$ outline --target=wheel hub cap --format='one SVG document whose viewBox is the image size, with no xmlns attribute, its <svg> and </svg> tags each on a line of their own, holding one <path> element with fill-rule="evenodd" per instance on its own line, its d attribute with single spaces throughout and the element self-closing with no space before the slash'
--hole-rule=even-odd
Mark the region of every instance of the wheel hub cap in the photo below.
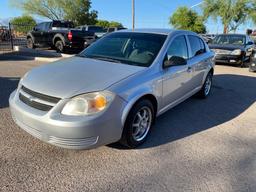
<svg viewBox="0 0 256 192">
<path fill-rule="evenodd" d="M 208 76 L 205 84 L 205 95 L 208 95 L 211 89 L 211 85 L 212 83 L 211 78 L 212 77 Z"/>
<path fill-rule="evenodd" d="M 152 120 L 152 114 L 151 110 L 147 107 L 144 107 L 138 111 L 135 117 L 132 125 L 133 129 L 133 134 L 132 132 L 133 137 L 136 141 L 140 141 L 144 139 L 146 136 L 151 126 Z"/>
</svg>

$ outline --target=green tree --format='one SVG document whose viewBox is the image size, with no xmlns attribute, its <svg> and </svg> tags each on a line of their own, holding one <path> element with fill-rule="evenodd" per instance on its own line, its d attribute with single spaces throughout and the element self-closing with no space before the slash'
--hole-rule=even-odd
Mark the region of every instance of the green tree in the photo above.
<svg viewBox="0 0 256 192">
<path fill-rule="evenodd" d="M 170 23 L 174 28 L 178 29 L 187 30 L 193 31 L 197 33 L 206 33 L 206 28 L 204 24 L 203 18 L 200 16 L 194 11 L 186 7 L 179 7 L 173 14 L 170 18 L 169 24 Z"/>
<path fill-rule="evenodd" d="M 122 23 L 116 22 L 117 21 L 112 21 L 109 23 L 109 27 L 123 27 Z"/>
<path fill-rule="evenodd" d="M 108 28 L 109 26 L 109 21 L 105 20 L 98 20 L 96 24 L 98 26 L 100 26 L 104 28 Z"/>
<path fill-rule="evenodd" d="M 91 0 L 12 0 L 12 5 L 13 5 L 21 9 L 27 13 L 40 16 L 43 17 L 53 20 L 68 20 L 72 21 L 76 24 L 74 25 L 94 24 L 96 23 L 97 15 L 97 11 L 93 10 L 91 10 Z"/>
<path fill-rule="evenodd" d="M 231 31 L 236 31 L 241 24 L 245 23 L 246 20 L 250 19 L 250 15 L 252 15 L 252 10 L 253 6 L 252 5 L 251 0 L 204 0 L 201 7 L 202 7 L 204 15 L 204 18 L 207 19 L 211 16 L 216 22 L 218 18 L 220 19 L 222 23 L 224 28 L 222 32 L 227 33 Z"/>
<path fill-rule="evenodd" d="M 105 27 L 103 28 L 114 27 L 123 27 L 122 23 L 121 23 L 114 21 L 110 21 L 110 22 L 106 20 L 98 20 L 96 24 L 98 26 Z"/>
<path fill-rule="evenodd" d="M 13 18 L 10 22 L 12 25 L 14 31 L 20 33 L 25 34 L 29 31 L 36 25 L 36 21 L 31 16 L 27 15 L 23 15 L 23 16 Z"/>
</svg>

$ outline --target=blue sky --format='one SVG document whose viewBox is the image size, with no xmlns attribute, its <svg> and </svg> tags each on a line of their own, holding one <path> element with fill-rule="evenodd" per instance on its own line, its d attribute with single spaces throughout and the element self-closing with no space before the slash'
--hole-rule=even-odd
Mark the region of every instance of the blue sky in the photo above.
<svg viewBox="0 0 256 192">
<path fill-rule="evenodd" d="M 136 8 L 136 27 L 141 28 L 145 27 L 146 28 L 154 27 L 161 28 L 169 28 L 168 20 L 171 14 L 180 6 L 186 6 L 190 7 L 200 2 L 200 0 L 180 0 L 176 1 L 172 0 L 135 0 Z M 92 0 L 92 8 L 99 12 L 99 19 L 112 20 L 118 21 L 122 23 L 129 28 L 131 27 L 131 0 Z M 1 0 L 0 13 L 0 19 L 22 15 L 21 11 L 11 7 L 8 0 Z M 209 32 L 213 33 L 222 32 L 222 25 L 218 22 L 216 23 L 211 20 L 207 21 L 207 28 Z M 241 26 L 238 31 L 241 32 L 245 32 L 245 26 Z M 199 7 L 193 9 L 199 11 Z M 252 27 L 251 25 L 248 26 Z"/>
</svg>

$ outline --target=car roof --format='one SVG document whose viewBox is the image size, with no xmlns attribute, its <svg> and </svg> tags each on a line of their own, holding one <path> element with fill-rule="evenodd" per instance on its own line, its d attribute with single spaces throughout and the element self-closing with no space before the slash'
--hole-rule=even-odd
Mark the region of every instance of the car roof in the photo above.
<svg viewBox="0 0 256 192">
<path fill-rule="evenodd" d="M 130 32 L 145 33 L 150 33 L 159 34 L 168 35 L 178 33 L 182 33 L 180 32 L 194 35 L 198 35 L 195 33 L 190 31 L 182 30 L 169 29 L 155 28 L 142 28 L 140 29 L 136 29 L 132 30 L 132 29 L 121 30 L 120 32 Z"/>
</svg>

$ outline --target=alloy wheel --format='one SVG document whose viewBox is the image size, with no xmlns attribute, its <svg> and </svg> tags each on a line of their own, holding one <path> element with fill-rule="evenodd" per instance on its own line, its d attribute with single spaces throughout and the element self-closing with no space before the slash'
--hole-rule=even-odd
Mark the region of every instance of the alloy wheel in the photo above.
<svg viewBox="0 0 256 192">
<path fill-rule="evenodd" d="M 134 139 L 135 140 L 139 142 L 140 141 L 144 139 L 147 135 L 151 126 L 152 122 L 153 116 L 152 112 L 150 108 L 145 106 L 140 109 L 135 116 L 132 126 L 132 135 Z"/>
</svg>

